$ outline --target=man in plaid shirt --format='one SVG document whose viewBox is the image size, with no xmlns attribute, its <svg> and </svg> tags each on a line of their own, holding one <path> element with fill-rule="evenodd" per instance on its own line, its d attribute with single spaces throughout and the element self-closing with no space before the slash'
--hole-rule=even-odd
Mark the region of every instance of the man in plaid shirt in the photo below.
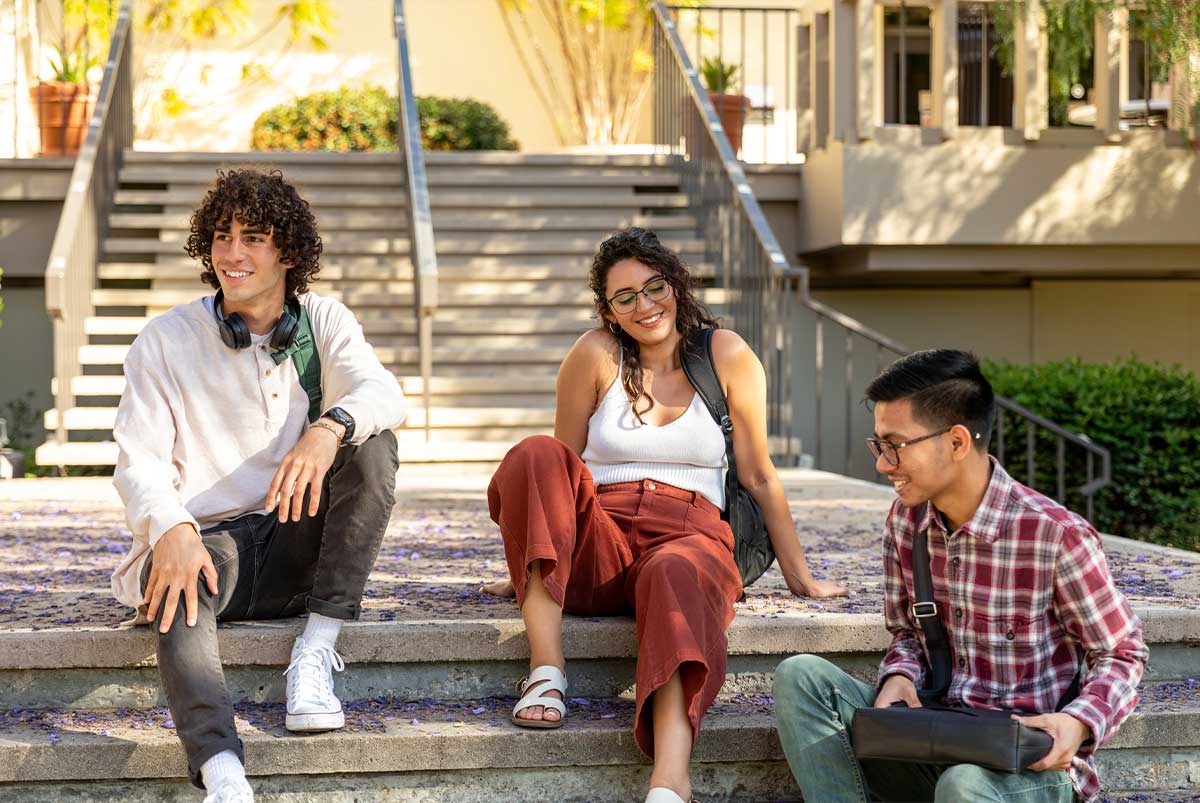
<svg viewBox="0 0 1200 803">
<path fill-rule="evenodd" d="M 893 637 L 873 689 L 817 656 L 801 655 L 782 662 L 775 675 L 775 698 L 781 743 L 806 800 L 867 802 L 868 796 L 887 801 L 1023 801 L 1044 803 L 1097 802 L 1101 788 L 1093 756 L 1134 708 L 1147 656 L 1140 622 L 1111 579 L 1097 532 L 1086 520 L 1012 479 L 987 451 L 994 414 L 994 393 L 972 354 L 951 350 L 918 352 L 894 363 L 869 385 L 866 398 L 874 404 L 876 437 L 868 440 L 880 472 L 891 480 L 897 493 L 884 533 L 885 623 Z M 949 705 L 1025 711 L 1024 724 L 1047 731 L 1055 740 L 1050 754 L 1020 774 L 1006 774 L 971 765 L 943 766 L 855 760 L 848 730 L 856 707 L 887 707 L 898 700 L 919 707 L 918 692 L 930 665 L 922 628 L 913 615 L 913 537 L 918 526 L 926 531 L 936 607 L 949 638 L 953 672 L 945 703 Z M 1078 696 L 1055 711 L 1079 672 Z"/>
</svg>

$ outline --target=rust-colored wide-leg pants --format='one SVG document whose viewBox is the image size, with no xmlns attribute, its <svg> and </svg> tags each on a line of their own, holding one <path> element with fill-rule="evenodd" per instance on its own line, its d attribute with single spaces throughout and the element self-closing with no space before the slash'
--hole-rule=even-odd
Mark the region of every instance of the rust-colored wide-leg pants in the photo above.
<svg viewBox="0 0 1200 803">
<path fill-rule="evenodd" d="M 565 444 L 549 436 L 528 437 L 508 452 L 487 490 L 491 516 L 501 528 L 508 566 L 519 604 L 523 605 L 531 563 L 539 559 L 545 588 L 566 613 L 588 615 L 636 614 L 637 642 L 635 741 L 647 758 L 654 756 L 651 714 L 645 707 L 647 699 L 679 669 L 694 739 L 704 715 L 724 682 L 727 656 L 726 632 L 742 589 L 732 550 L 733 537 L 718 508 L 699 494 L 650 480 L 596 487 L 585 463 Z"/>
</svg>

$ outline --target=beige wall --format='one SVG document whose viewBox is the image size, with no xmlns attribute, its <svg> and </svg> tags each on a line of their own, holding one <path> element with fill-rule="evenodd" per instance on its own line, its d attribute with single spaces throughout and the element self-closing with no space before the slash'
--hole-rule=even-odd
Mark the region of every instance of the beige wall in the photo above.
<svg viewBox="0 0 1200 803">
<path fill-rule="evenodd" d="M 1006 144 L 1003 129 L 961 129 L 959 138 L 932 146 L 869 143 L 837 145 L 811 153 L 803 172 L 804 195 L 811 208 L 806 210 L 801 250 L 817 250 L 839 245 L 1040 244 L 1200 244 L 1200 163 L 1189 149 L 1164 147 L 1158 131 L 1134 137 L 1125 145 Z"/>
<path fill-rule="evenodd" d="M 416 93 L 457 97 L 474 97 L 492 104 L 507 121 L 522 150 L 539 152 L 560 148 L 552 119 L 540 102 L 507 32 L 496 0 L 419 0 L 405 4 L 409 18 L 411 59 Z M 552 61 L 562 70 L 560 59 L 551 51 Z M 539 26 L 540 35 L 549 37 L 549 30 Z M 537 63 L 532 53 L 527 55 L 532 65 Z"/>
<path fill-rule="evenodd" d="M 0 407 L 32 390 L 39 410 L 51 404 L 50 390 L 53 367 L 52 330 L 45 306 L 44 273 L 72 166 L 66 159 L 15 162 L 0 161 L 0 267 L 5 272 L 0 279 L 0 292 L 5 306 L 0 313 Z"/>
<path fill-rule="evenodd" d="M 159 71 L 139 69 L 139 147 L 169 150 L 247 150 L 254 120 L 266 109 L 312 92 L 376 84 L 396 93 L 398 76 L 396 43 L 393 33 L 391 0 L 339 0 L 335 5 L 338 13 L 329 51 L 320 53 L 302 48 L 287 49 L 283 28 L 247 46 L 248 32 L 184 53 L 154 51 L 146 37 L 135 41 L 135 52 L 149 65 L 162 65 Z M 551 118 L 541 103 L 505 28 L 496 0 L 407 0 L 406 8 L 414 89 L 419 94 L 477 98 L 492 104 L 509 124 L 523 151 L 557 151 L 561 146 Z M 175 87 L 189 99 L 190 109 L 172 118 L 154 112 L 154 101 L 166 87 Z M 636 142 L 648 142 L 652 134 L 652 104 L 649 95 L 642 107 Z M 546 25 L 535 25 L 558 76 L 564 71 Z M 275 3 L 253 3 L 256 11 L 252 30 L 266 26 Z M 267 77 L 243 82 L 243 71 L 258 65 L 266 68 Z"/>
<path fill-rule="evenodd" d="M 1028 289 L 923 289 L 818 290 L 813 293 L 817 299 L 913 349 L 946 347 L 970 349 L 987 358 L 1026 362 L 1033 358 L 1034 350 L 1032 340 L 1033 292 Z"/>
<path fill-rule="evenodd" d="M 816 291 L 816 298 L 913 348 L 952 347 L 972 349 L 984 357 L 1021 362 L 1041 362 L 1076 357 L 1097 363 L 1133 355 L 1143 360 L 1182 365 L 1200 376 L 1200 281 L 1037 281 L 1025 289 L 889 289 Z"/>
<path fill-rule="evenodd" d="M 1081 282 L 1049 281 L 1036 283 L 1033 300 L 1034 358 L 1038 362 L 1076 356 L 1092 361 L 1133 354 L 1142 359 L 1181 364 L 1200 376 L 1200 281 L 1131 281 Z"/>
</svg>

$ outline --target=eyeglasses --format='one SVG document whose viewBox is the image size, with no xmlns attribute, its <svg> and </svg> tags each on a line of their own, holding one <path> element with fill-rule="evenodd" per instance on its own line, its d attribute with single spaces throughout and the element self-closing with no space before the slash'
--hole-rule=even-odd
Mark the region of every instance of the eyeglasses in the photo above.
<svg viewBox="0 0 1200 803">
<path fill-rule="evenodd" d="M 671 294 L 671 286 L 664 277 L 658 276 L 645 283 L 641 289 L 636 291 L 622 291 L 606 301 L 616 313 L 626 313 L 632 311 L 637 306 L 638 295 L 645 295 L 649 301 L 658 301 L 664 299 Z"/>
<path fill-rule="evenodd" d="M 949 427 L 942 430 L 917 437 L 901 443 L 895 444 L 888 441 L 875 438 L 867 438 L 866 442 L 872 453 L 876 459 L 882 456 L 892 467 L 899 466 L 899 450 L 916 443 L 946 434 L 953 428 Z"/>
</svg>

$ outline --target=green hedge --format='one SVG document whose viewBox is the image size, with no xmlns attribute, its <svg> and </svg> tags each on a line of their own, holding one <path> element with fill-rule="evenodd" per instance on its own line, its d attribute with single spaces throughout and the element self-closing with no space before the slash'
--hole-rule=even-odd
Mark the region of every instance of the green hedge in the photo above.
<svg viewBox="0 0 1200 803">
<path fill-rule="evenodd" d="M 1095 497 L 1094 523 L 1100 530 L 1147 541 L 1200 551 L 1200 380 L 1182 368 L 1146 363 L 1132 358 L 1106 364 L 1091 364 L 1073 360 L 1029 366 L 989 362 L 984 370 L 998 392 L 1072 431 L 1086 435 L 1110 451 L 1112 458 L 1112 483 Z M 1042 433 L 1035 444 L 1035 486 L 1052 494 L 1056 486 L 1054 438 Z M 1006 443 L 1010 468 L 1018 479 L 1025 481 L 1025 432 L 1022 424 L 1010 415 Z M 1068 484 L 1079 485 L 1086 476 L 1085 457 L 1068 443 Z M 1082 513 L 1085 503 L 1077 493 L 1068 493 L 1067 504 Z"/>
<path fill-rule="evenodd" d="M 397 99 L 378 86 L 361 89 L 344 88 L 333 92 L 318 92 L 272 108 L 258 117 L 253 127 L 252 145 L 255 150 L 395 151 L 398 116 Z M 517 144 L 511 136 L 508 125 L 490 105 L 477 100 L 426 96 L 416 98 L 423 145 L 426 150 L 516 150 Z"/>
</svg>

